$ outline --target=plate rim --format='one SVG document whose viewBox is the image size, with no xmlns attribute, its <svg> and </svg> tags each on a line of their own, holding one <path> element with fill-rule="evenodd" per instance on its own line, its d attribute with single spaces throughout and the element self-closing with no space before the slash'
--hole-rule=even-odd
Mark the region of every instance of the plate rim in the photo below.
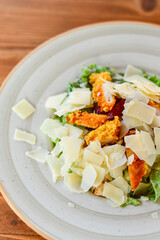
<svg viewBox="0 0 160 240">
<path fill-rule="evenodd" d="M 2 83 L 0 87 L 0 95 L 1 93 L 11 77 L 22 64 L 35 53 L 45 46 L 54 41 L 69 34 L 83 30 L 87 28 L 88 28 L 105 25 L 120 24 L 128 24 L 137 25 L 148 26 L 153 27 L 160 28 L 160 25 L 156 23 L 150 23 L 142 21 L 136 21 L 128 20 L 130 21 L 122 20 L 117 20 L 113 21 L 107 21 L 97 22 L 89 24 L 87 24 L 77 27 L 71 29 L 63 32 L 52 37 L 42 43 L 32 50 L 21 60 L 16 64 L 7 76 Z M 0 191 L 5 200 L 9 206 L 20 219 L 28 226 L 34 231 L 46 239 L 51 240 L 56 240 L 48 235 L 42 231 L 28 220 L 14 204 L 11 200 L 7 194 L 7 193 L 4 188 L 2 183 L 0 181 Z"/>
</svg>

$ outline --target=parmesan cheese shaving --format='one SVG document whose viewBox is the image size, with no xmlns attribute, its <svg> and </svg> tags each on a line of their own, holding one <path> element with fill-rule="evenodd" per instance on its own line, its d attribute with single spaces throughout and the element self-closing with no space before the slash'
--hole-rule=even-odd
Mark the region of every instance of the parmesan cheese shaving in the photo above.
<svg viewBox="0 0 160 240">
<path fill-rule="evenodd" d="M 76 90 L 77 91 L 72 91 L 70 94 L 67 102 L 70 104 L 77 105 L 90 105 L 91 103 L 91 91 L 81 90 L 80 91 Z"/>
<path fill-rule="evenodd" d="M 128 65 L 125 71 L 124 75 L 124 79 L 125 79 L 133 75 L 142 75 L 143 74 L 142 70 L 135 67 L 131 65 Z"/>
<path fill-rule="evenodd" d="M 51 109 L 57 109 L 58 106 L 59 108 L 59 105 L 63 102 L 67 95 L 67 93 L 63 93 L 61 94 L 52 96 L 48 98 L 46 102 L 45 107 Z"/>
<path fill-rule="evenodd" d="M 121 166 L 128 161 L 127 160 L 127 159 L 125 155 L 125 147 L 118 144 L 113 145 L 104 147 L 103 148 L 104 152 L 108 155 L 108 158 L 107 165 L 109 169 L 113 169 Z"/>
<path fill-rule="evenodd" d="M 111 184 L 118 188 L 122 190 L 125 195 L 127 195 L 129 193 L 130 189 L 129 184 L 125 181 L 123 177 L 119 177 L 114 180 L 110 182 L 112 183 Z"/>
<path fill-rule="evenodd" d="M 131 116 L 129 117 L 135 118 L 145 123 L 150 124 L 152 123 L 153 119 L 154 115 L 155 117 L 156 109 L 146 104 L 135 99 L 129 102 L 130 103 L 125 104 L 125 110 L 123 111 L 124 115 Z"/>
<path fill-rule="evenodd" d="M 90 163 L 100 166 L 102 165 L 104 158 L 104 157 L 97 154 L 93 152 L 86 148 L 84 150 L 83 159 L 84 161 Z"/>
<path fill-rule="evenodd" d="M 101 167 L 94 165 L 92 165 L 96 171 L 97 175 L 97 176 L 93 185 L 94 187 L 98 187 L 102 182 L 104 180 L 105 174 L 105 169 Z"/>
<path fill-rule="evenodd" d="M 84 192 L 82 188 L 81 189 L 81 184 L 82 178 L 77 174 L 73 172 L 71 173 L 67 173 L 64 177 L 64 184 L 68 187 L 71 192 L 80 193 Z"/>
<path fill-rule="evenodd" d="M 116 187 L 110 183 L 105 182 L 107 183 L 104 184 L 103 195 L 103 196 L 110 199 L 115 203 L 117 207 L 121 205 L 125 202 L 125 199 L 124 194 L 122 190 Z"/>
<path fill-rule="evenodd" d="M 123 175 L 123 171 L 126 167 L 126 164 L 122 165 L 121 167 L 113 168 L 115 169 L 110 169 L 110 176 L 113 178 L 122 177 Z"/>
<path fill-rule="evenodd" d="M 154 94 L 155 95 L 160 95 L 160 89 L 157 85 L 145 78 L 141 76 L 137 75 L 134 75 L 128 78 L 126 78 L 126 81 L 134 83 L 137 87 L 138 88 L 140 87 L 138 86 L 143 86 L 144 90 L 145 88 L 146 90 L 147 91 Z"/>
<path fill-rule="evenodd" d="M 35 136 L 32 134 L 25 131 L 19 130 L 20 129 L 15 129 L 14 136 L 14 140 L 28 143 L 32 145 L 36 144 L 36 136 Z"/>
<path fill-rule="evenodd" d="M 57 157 L 62 151 L 62 149 L 60 143 L 58 143 L 60 142 L 56 143 L 56 145 L 52 151 L 51 152 L 52 156 L 53 156 Z"/>
<path fill-rule="evenodd" d="M 154 140 L 156 147 L 156 153 L 159 154 L 160 154 L 160 128 L 155 127 L 154 130 Z"/>
<path fill-rule="evenodd" d="M 64 163 L 59 159 L 55 157 L 50 155 L 47 160 L 48 165 L 52 173 L 54 183 L 55 182 L 56 182 L 58 178 L 62 177 L 61 176 L 61 169 Z"/>
<path fill-rule="evenodd" d="M 84 170 L 82 174 L 82 179 L 81 188 L 85 191 L 83 192 L 87 192 L 94 184 L 97 177 L 97 173 L 93 166 L 92 165 L 88 165 L 90 166 L 87 166 Z"/>
<path fill-rule="evenodd" d="M 147 132 L 141 131 L 142 141 L 144 145 L 145 149 L 144 147 L 144 152 L 145 150 L 148 154 L 149 155 L 156 154 L 156 152 L 154 144 L 150 134 Z"/>
<path fill-rule="evenodd" d="M 26 99 L 22 99 L 21 101 L 14 106 L 12 107 L 12 111 L 15 112 L 18 116 L 24 120 L 26 119 L 33 114 L 36 110 L 31 103 L 29 103 Z"/>
<path fill-rule="evenodd" d="M 132 154 L 132 155 L 128 157 L 127 166 L 131 165 L 133 163 L 134 159 L 134 154 Z"/>
<path fill-rule="evenodd" d="M 26 154 L 26 156 L 30 157 L 30 158 L 42 163 L 45 163 L 47 160 L 49 154 L 48 150 L 44 149 L 43 148 L 39 146 L 36 150 L 32 151 L 28 151 L 24 154 Z"/>
<path fill-rule="evenodd" d="M 74 136 L 78 138 L 81 137 L 82 133 L 83 135 L 83 130 L 77 127 L 73 126 L 69 124 L 64 125 L 69 129 L 69 136 Z"/>
<path fill-rule="evenodd" d="M 46 134 L 46 135 L 54 140 L 57 138 L 55 134 L 55 128 L 61 127 L 62 125 L 58 120 L 54 120 L 50 118 L 49 118 L 45 120 L 44 121 L 41 127 L 40 128 L 42 132 Z"/>
<path fill-rule="evenodd" d="M 77 138 L 78 137 L 72 136 L 68 136 L 66 137 L 62 137 L 62 139 L 60 143 L 63 153 L 64 156 L 67 162 L 71 162 L 72 163 L 78 158 L 80 151 L 82 143 L 82 140 Z"/>
</svg>

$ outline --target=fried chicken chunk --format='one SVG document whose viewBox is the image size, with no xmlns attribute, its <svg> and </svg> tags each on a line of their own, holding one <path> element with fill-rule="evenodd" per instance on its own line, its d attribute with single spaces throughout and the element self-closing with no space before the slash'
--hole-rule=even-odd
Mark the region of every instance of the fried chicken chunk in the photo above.
<svg viewBox="0 0 160 240">
<path fill-rule="evenodd" d="M 109 92 L 104 92 L 103 87 L 103 83 L 104 85 L 105 81 L 111 81 L 111 77 L 109 72 L 104 72 L 100 73 L 93 73 L 89 78 L 89 82 L 93 85 L 93 89 L 92 92 L 94 101 L 96 102 L 101 109 L 101 111 L 103 111 L 107 112 L 111 110 L 115 104 L 116 103 L 116 99 L 114 95 L 113 95 Z"/>
<path fill-rule="evenodd" d="M 102 145 L 107 143 L 111 143 L 117 141 L 118 139 L 119 128 L 121 124 L 118 117 L 117 116 L 111 121 L 107 121 L 101 126 L 94 130 L 90 132 L 85 136 L 85 140 L 88 146 L 90 142 L 93 141 L 99 140 L 102 144 Z"/>
<path fill-rule="evenodd" d="M 105 115 L 100 115 L 92 113 L 84 112 L 80 112 L 82 111 L 78 110 L 74 112 L 69 114 L 66 118 L 66 121 L 71 124 L 75 124 L 83 126 L 90 128 L 94 128 L 93 129 L 97 128 L 105 123 L 108 119 L 109 118 Z"/>
<path fill-rule="evenodd" d="M 104 183 L 102 183 L 97 187 L 96 187 L 94 191 L 94 195 L 101 196 L 102 196 L 103 191 L 104 187 Z"/>
<path fill-rule="evenodd" d="M 152 100 L 149 100 L 148 106 L 149 104 L 150 106 L 155 108 L 159 110 L 160 110 L 160 103 L 158 103 Z"/>
<path fill-rule="evenodd" d="M 134 154 L 134 160 L 128 167 L 129 176 L 131 185 L 131 189 L 132 191 L 136 190 L 139 184 L 142 179 L 143 176 L 147 177 L 149 174 L 151 170 L 150 168 L 144 160 L 140 160 L 137 156 L 131 149 L 127 148 L 126 151 L 126 153 L 127 157 L 132 156 L 130 155 Z"/>
</svg>

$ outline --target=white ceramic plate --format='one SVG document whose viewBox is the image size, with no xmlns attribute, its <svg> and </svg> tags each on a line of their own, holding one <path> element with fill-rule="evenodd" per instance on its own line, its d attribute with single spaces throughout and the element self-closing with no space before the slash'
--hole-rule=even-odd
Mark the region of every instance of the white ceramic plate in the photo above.
<svg viewBox="0 0 160 240">
<path fill-rule="evenodd" d="M 26 150 L 31 150 L 32 146 L 22 143 L 13 141 L 13 134 L 16 127 L 36 134 L 38 139 L 38 145 L 45 147 L 47 144 L 46 138 L 42 135 L 39 129 L 42 122 L 49 114 L 46 110 L 44 104 L 48 96 L 62 92 L 66 89 L 68 81 L 73 81 L 80 73 L 82 66 L 93 63 L 124 69 L 128 63 L 158 74 L 160 70 L 160 27 L 134 23 L 102 23 L 104 24 L 92 25 L 74 30 L 51 40 L 41 46 L 32 53 L 9 75 L 4 88 L 0 96 L 0 177 L 1 189 L 6 199 L 10 205 L 16 212 L 28 225 L 48 239 L 78 240 L 127 239 L 160 239 L 160 217 L 154 220 L 151 216 L 151 213 L 157 211 L 160 215 L 160 205 L 147 202 L 141 206 L 137 207 L 130 206 L 125 208 L 112 208 L 108 203 L 106 199 L 96 197 L 90 194 L 74 194 L 70 192 L 64 187 L 63 182 L 53 183 L 51 175 L 46 165 L 36 163 L 25 156 L 24 154 Z M 11 107 L 23 98 L 26 98 L 36 106 L 37 111 L 32 117 L 25 121 L 21 120 L 11 111 Z M 75 202 L 76 207 L 72 208 L 67 205 L 69 201 Z"/>
</svg>

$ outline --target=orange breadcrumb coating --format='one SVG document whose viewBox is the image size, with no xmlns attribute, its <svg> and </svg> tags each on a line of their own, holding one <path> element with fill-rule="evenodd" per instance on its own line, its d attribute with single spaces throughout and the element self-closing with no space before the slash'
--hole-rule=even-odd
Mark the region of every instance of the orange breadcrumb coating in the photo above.
<svg viewBox="0 0 160 240">
<path fill-rule="evenodd" d="M 140 181 L 141 181 L 143 176 L 148 177 L 150 173 L 151 169 L 144 160 L 140 160 L 137 156 L 131 149 L 127 148 L 126 147 L 126 152 L 127 158 L 133 154 L 134 154 L 134 160 L 128 167 L 129 176 L 131 185 L 131 189 L 132 191 L 136 190 L 139 185 Z"/>
<path fill-rule="evenodd" d="M 158 103 L 152 100 L 149 100 L 148 106 L 149 104 L 150 106 L 155 108 L 159 110 L 160 110 L 160 103 Z"/>
<path fill-rule="evenodd" d="M 94 195 L 101 196 L 102 196 L 103 191 L 104 187 L 104 183 L 102 183 L 97 187 L 96 187 L 94 191 Z"/>
<path fill-rule="evenodd" d="M 105 115 L 100 115 L 92 113 L 84 112 L 82 112 L 78 110 L 79 111 L 76 111 L 72 113 L 71 113 L 66 117 L 66 121 L 71 124 L 75 124 L 83 126 L 90 128 L 94 128 L 93 129 L 97 128 L 103 124 L 108 120 L 108 117 Z"/>
<path fill-rule="evenodd" d="M 103 72 L 101 73 L 94 73 L 89 77 L 89 81 L 93 86 L 92 92 L 94 101 L 98 104 L 99 107 L 101 107 L 101 111 L 103 111 L 107 112 L 111 110 L 115 104 L 116 103 L 116 99 L 115 96 L 108 92 L 106 95 L 103 90 L 103 85 L 105 82 L 106 81 L 111 81 L 111 77 L 109 72 Z"/>
<path fill-rule="evenodd" d="M 89 78 L 89 80 L 90 84 L 94 86 L 94 84 L 97 84 L 102 83 L 102 84 L 106 82 L 103 80 L 110 81 L 112 80 L 109 72 L 102 72 L 100 73 L 92 73 Z"/>
<path fill-rule="evenodd" d="M 121 124 L 117 115 L 114 120 L 110 121 L 108 121 L 104 124 L 96 129 L 88 133 L 85 137 L 86 144 L 89 145 L 90 142 L 93 141 L 99 140 L 102 144 L 108 142 L 114 142 L 118 140 L 118 138 L 119 128 Z"/>
</svg>

